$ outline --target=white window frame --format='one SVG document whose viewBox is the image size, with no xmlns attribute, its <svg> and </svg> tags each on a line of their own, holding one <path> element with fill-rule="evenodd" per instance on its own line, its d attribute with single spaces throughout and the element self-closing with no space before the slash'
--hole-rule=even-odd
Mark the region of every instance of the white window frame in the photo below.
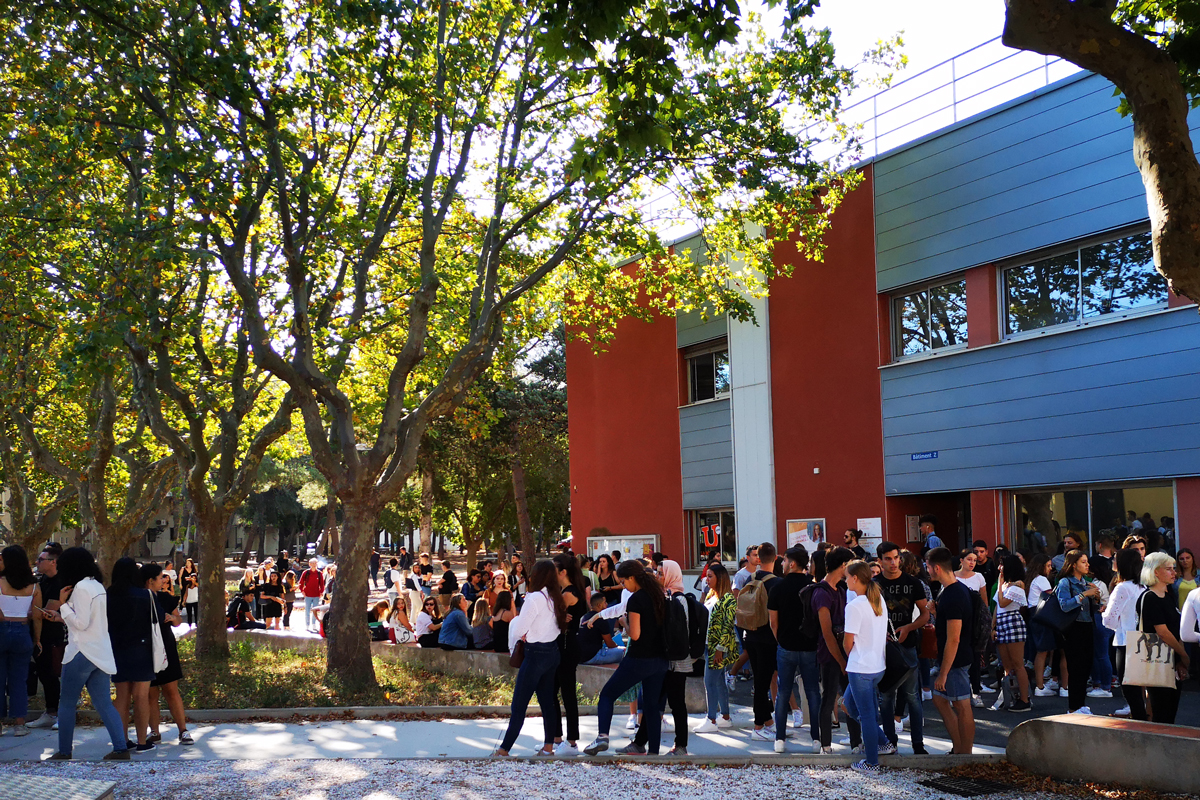
<svg viewBox="0 0 1200 800">
<path fill-rule="evenodd" d="M 893 363 L 923 359 L 961 351 L 968 347 L 967 341 L 938 348 L 930 348 L 919 353 L 905 354 L 901 352 L 902 335 L 901 337 L 902 315 L 899 311 L 899 306 L 903 299 L 918 292 L 929 292 L 939 287 L 963 282 L 965 291 L 966 275 L 960 274 L 950 278 L 942 277 L 930 282 L 913 285 L 891 294 L 890 299 L 892 359 Z M 970 322 L 968 317 L 968 332 Z"/>
<path fill-rule="evenodd" d="M 687 391 L 687 405 L 696 405 L 729 398 L 732 390 L 714 393 L 714 397 L 701 400 L 696 400 L 693 395 L 692 360 L 698 357 L 719 352 L 725 352 L 727 361 L 729 357 L 729 347 L 727 338 L 723 337 L 683 349 L 683 356 L 685 364 Z"/>
</svg>

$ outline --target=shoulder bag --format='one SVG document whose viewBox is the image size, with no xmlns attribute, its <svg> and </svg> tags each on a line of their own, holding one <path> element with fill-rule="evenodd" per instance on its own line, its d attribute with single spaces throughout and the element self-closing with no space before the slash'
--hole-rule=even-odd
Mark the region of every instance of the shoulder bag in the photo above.
<svg viewBox="0 0 1200 800">
<path fill-rule="evenodd" d="M 1042 594 L 1037 607 L 1031 620 L 1061 633 L 1066 631 L 1071 625 L 1077 621 L 1080 612 L 1079 608 L 1069 612 L 1063 610 L 1055 590 L 1051 590 Z"/>
<path fill-rule="evenodd" d="M 1137 601 L 1137 621 L 1135 629 L 1126 633 L 1125 656 L 1125 672 L 1123 683 L 1133 686 L 1156 688 L 1176 688 L 1176 677 L 1174 665 L 1174 652 L 1157 633 L 1142 632 L 1142 606 L 1147 593 L 1145 591 Z"/>
<path fill-rule="evenodd" d="M 904 681 L 913 668 L 903 650 L 903 646 L 897 640 L 897 636 L 893 625 L 889 617 L 888 624 L 888 634 L 885 645 L 885 670 L 878 687 L 879 691 L 883 693 L 889 692 Z"/>
<path fill-rule="evenodd" d="M 153 593 L 148 592 L 150 596 L 151 618 L 152 623 L 150 636 L 152 652 L 153 669 L 156 674 L 167 670 L 168 660 L 157 611 L 157 601 Z"/>
</svg>

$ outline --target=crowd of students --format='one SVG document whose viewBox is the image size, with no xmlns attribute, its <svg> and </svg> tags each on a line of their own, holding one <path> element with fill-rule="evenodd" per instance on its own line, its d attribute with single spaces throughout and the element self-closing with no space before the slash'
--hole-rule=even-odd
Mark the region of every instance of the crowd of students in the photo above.
<svg viewBox="0 0 1200 800">
<path fill-rule="evenodd" d="M 108 584 L 90 552 L 79 547 L 65 549 L 51 541 L 36 558 L 36 574 L 23 547 L 9 545 L 0 552 L 0 712 L 0 718 L 14 718 L 13 736 L 26 736 L 31 728 L 50 727 L 58 731 L 58 749 L 50 760 L 71 759 L 76 710 L 84 688 L 112 740 L 112 750 L 104 759 L 128 760 L 131 754 L 152 751 L 161 740 L 159 698 L 165 699 L 178 731 L 178 744 L 193 745 L 178 684 L 183 675 L 172 626 L 183 625 L 182 607 L 193 605 L 194 567 L 189 561 L 180 573 L 151 562 L 140 564 L 127 557 L 116 561 Z M 47 711 L 26 725 L 30 697 L 41 683 Z M 132 720 L 137 741 L 126 738 Z"/>
</svg>

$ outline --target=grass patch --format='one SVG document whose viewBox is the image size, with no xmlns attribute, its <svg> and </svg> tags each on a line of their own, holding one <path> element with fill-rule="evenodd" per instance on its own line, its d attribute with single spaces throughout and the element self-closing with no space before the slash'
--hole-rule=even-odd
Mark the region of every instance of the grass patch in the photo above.
<svg viewBox="0 0 1200 800">
<path fill-rule="evenodd" d="M 293 650 L 258 649 L 247 641 L 231 642 L 229 663 L 196 660 L 194 637 L 179 641 L 178 647 L 185 678 L 179 685 L 187 708 L 227 709 L 352 706 L 351 705 L 402 706 L 446 705 L 450 706 L 509 705 L 512 694 L 512 681 L 504 678 L 479 675 L 446 675 L 422 670 L 409 665 L 373 658 L 378 687 L 353 692 L 325 682 L 325 661 L 322 654 L 303 654 Z"/>
</svg>

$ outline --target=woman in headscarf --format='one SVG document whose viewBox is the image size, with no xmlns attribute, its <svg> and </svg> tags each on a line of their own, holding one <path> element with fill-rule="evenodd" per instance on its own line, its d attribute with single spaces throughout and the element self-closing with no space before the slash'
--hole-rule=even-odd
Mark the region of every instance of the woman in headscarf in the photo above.
<svg viewBox="0 0 1200 800">
<path fill-rule="evenodd" d="M 662 715 L 668 702 L 672 710 L 675 733 L 675 746 L 667 755 L 687 756 L 688 720 L 686 704 L 686 679 L 694 671 L 694 660 L 688 658 L 669 662 L 664 681 L 658 709 L 644 709 L 644 716 L 655 713 Z M 662 561 L 658 573 L 665 590 L 667 602 L 676 602 L 681 604 L 690 629 L 691 606 L 685 593 L 681 567 L 677 562 L 668 559 Z M 645 753 L 649 738 L 647 725 L 643 724 L 639 728 L 633 743 L 620 751 L 635 754 Z M 669 615 L 664 615 L 664 625 L 668 623 Z"/>
</svg>

